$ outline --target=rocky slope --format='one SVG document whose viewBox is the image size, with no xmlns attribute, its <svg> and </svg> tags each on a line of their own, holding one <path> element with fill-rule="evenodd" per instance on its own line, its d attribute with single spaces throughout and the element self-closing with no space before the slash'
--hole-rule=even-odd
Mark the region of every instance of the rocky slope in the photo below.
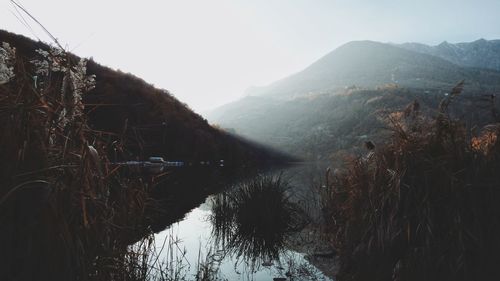
<svg viewBox="0 0 500 281">
<path fill-rule="evenodd" d="M 433 46 L 417 43 L 407 43 L 396 46 L 398 46 L 408 50 L 415 51 L 421 53 L 435 56 L 446 60 L 461 66 L 482 68 L 500 71 L 500 40 L 490 40 L 480 39 L 472 42 L 451 44 L 445 41 L 438 45 Z"/>
</svg>

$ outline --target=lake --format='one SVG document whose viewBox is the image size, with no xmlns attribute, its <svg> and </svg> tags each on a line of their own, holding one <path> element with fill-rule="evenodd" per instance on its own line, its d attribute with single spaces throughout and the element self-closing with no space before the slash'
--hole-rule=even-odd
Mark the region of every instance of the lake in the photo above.
<svg viewBox="0 0 500 281">
<path fill-rule="evenodd" d="M 245 179 L 218 193 L 208 196 L 202 204 L 188 212 L 183 219 L 169 226 L 154 236 L 154 246 L 156 254 L 149 262 L 156 268 L 167 268 L 168 272 L 160 273 L 176 280 L 203 280 L 203 275 L 220 280 L 331 280 L 305 258 L 305 254 L 297 252 L 290 247 L 291 242 L 301 238 L 297 235 L 316 214 L 311 206 L 317 195 L 312 187 L 319 184 L 325 164 L 316 164 L 296 165 L 283 170 L 262 173 L 253 178 Z"/>
</svg>

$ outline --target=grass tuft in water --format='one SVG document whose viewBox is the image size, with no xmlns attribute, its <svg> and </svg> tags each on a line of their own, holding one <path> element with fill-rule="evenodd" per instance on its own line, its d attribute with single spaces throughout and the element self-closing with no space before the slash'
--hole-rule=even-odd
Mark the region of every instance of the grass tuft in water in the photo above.
<svg viewBox="0 0 500 281">
<path fill-rule="evenodd" d="M 213 236 L 217 244 L 221 247 L 227 249 L 228 254 L 233 255 L 246 261 L 253 268 L 269 260 L 279 260 L 280 256 L 285 250 L 287 236 L 301 229 L 306 221 L 304 213 L 299 206 L 291 201 L 289 194 L 290 186 L 281 176 L 259 176 L 252 180 L 240 185 L 233 190 L 215 196 L 212 200 L 212 214 L 210 218 L 213 225 Z"/>
</svg>

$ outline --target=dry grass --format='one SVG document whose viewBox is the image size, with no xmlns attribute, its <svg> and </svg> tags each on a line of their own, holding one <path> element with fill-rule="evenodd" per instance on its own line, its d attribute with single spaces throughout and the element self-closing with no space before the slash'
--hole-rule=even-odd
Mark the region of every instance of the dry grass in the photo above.
<svg viewBox="0 0 500 281">
<path fill-rule="evenodd" d="M 449 98 L 441 103 L 437 117 L 428 119 L 420 115 L 417 107 L 398 115 L 389 115 L 388 120 L 394 133 L 388 145 L 376 148 L 365 157 L 351 160 L 344 172 L 327 176 L 328 185 L 322 194 L 326 231 L 332 244 L 340 251 L 341 265 L 338 280 L 499 280 L 496 265 L 500 259 L 500 186 L 500 145 L 498 138 L 500 127 L 494 124 L 487 127 L 483 134 L 473 138 L 460 121 L 452 119 L 447 113 L 451 100 L 461 93 L 460 83 L 452 92 Z"/>
<path fill-rule="evenodd" d="M 0 236 L 2 247 L 0 251 L 0 274 L 3 280 L 135 280 L 134 275 L 125 273 L 125 263 L 130 264 L 130 253 L 127 244 L 147 234 L 143 215 L 151 200 L 148 195 L 148 185 L 138 180 L 125 179 L 111 169 L 107 158 L 109 146 L 104 133 L 91 130 L 87 125 L 85 115 L 80 113 L 83 106 L 79 100 L 72 98 L 79 89 L 69 86 L 72 78 L 67 72 L 51 72 L 45 77 L 38 76 L 38 86 L 34 84 L 34 66 L 18 54 L 15 66 L 15 78 L 0 87 L 0 157 L 2 164 L 0 171 L 0 223 L 3 227 Z M 70 56 L 66 56 L 65 66 L 70 69 L 77 65 Z M 69 123 L 62 119 L 64 110 L 70 118 Z"/>
<path fill-rule="evenodd" d="M 174 214 L 154 198 L 154 179 L 124 171 L 112 164 L 108 157 L 122 159 L 143 153 L 129 150 L 138 148 L 130 145 L 132 141 L 125 131 L 121 134 L 92 129 L 86 113 L 92 112 L 84 104 L 78 95 L 83 92 L 84 98 L 89 89 L 73 87 L 75 76 L 69 71 L 77 71 L 78 58 L 70 54 L 63 52 L 55 58 L 48 59 L 50 64 L 55 61 L 66 70 L 62 71 L 51 69 L 45 74 L 37 73 L 38 66 L 25 56 L 27 52 L 18 52 L 15 58 L 14 77 L 7 83 L 0 85 L 0 223 L 3 227 L 0 232 L 0 275 L 2 280 L 105 280 L 136 281 L 217 280 L 219 275 L 217 265 L 209 256 L 200 258 L 196 266 L 196 274 L 192 276 L 183 259 L 185 252 L 179 252 L 178 241 L 170 237 L 162 253 L 156 249 L 153 232 L 156 218 L 171 221 L 178 216 L 179 209 Z M 194 194 L 185 194 L 180 191 L 182 210 L 206 195 L 204 190 Z M 23 50 L 34 46 L 22 46 Z"/>
<path fill-rule="evenodd" d="M 212 214 L 210 218 L 213 226 L 213 236 L 218 247 L 226 250 L 227 254 L 231 255 L 248 263 L 251 269 L 257 268 L 264 262 L 272 260 L 279 261 L 281 255 L 286 251 L 286 239 L 293 233 L 302 229 L 307 221 L 305 214 L 299 206 L 290 200 L 289 185 L 281 176 L 259 176 L 240 185 L 233 190 L 216 195 L 212 200 Z"/>
</svg>

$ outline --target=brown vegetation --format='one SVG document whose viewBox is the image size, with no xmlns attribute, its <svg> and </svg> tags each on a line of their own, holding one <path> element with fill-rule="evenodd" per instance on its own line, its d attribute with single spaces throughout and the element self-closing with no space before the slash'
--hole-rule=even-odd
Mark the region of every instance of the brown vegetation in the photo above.
<svg viewBox="0 0 500 281">
<path fill-rule="evenodd" d="M 500 143 L 498 139 L 500 126 L 496 123 L 486 127 L 482 134 L 473 137 L 462 122 L 452 119 L 448 113 L 448 104 L 462 92 L 459 84 L 441 104 L 436 118 L 425 118 L 415 107 L 398 115 L 388 115 L 387 120 L 393 129 L 393 135 L 386 146 L 376 148 L 365 157 L 349 161 L 345 171 L 328 176 L 328 185 L 322 196 L 326 231 L 332 244 L 339 250 L 341 265 L 338 280 L 498 280 L 499 275 L 496 266 L 500 258 L 500 176 Z"/>
<path fill-rule="evenodd" d="M 0 254 L 0 276 L 5 280 L 129 280 L 128 272 L 123 271 L 129 252 L 127 245 L 131 240 L 146 234 L 143 214 L 151 200 L 147 194 L 148 185 L 139 180 L 127 179 L 112 171 L 107 156 L 109 147 L 105 139 L 106 135 L 89 128 L 85 115 L 81 111 L 82 105 L 78 95 L 83 89 L 76 88 L 77 62 L 62 52 L 59 58 L 65 70 L 51 71 L 38 77 L 38 85 L 33 82 L 35 67 L 17 52 L 13 63 L 14 77 L 10 82 L 0 85 L 0 153 L 2 164 L 0 171 L 0 223 L 3 227 L 0 236 L 3 245 Z"/>
<path fill-rule="evenodd" d="M 183 192 L 177 187 L 155 193 L 152 180 L 138 176 L 132 177 L 114 165 L 112 161 L 143 159 L 150 156 L 159 156 L 188 160 L 225 159 L 227 164 L 242 163 L 249 165 L 260 160 L 267 161 L 267 149 L 255 146 L 212 128 L 202 119 L 165 91 L 156 89 L 130 74 L 123 74 L 89 61 L 83 75 L 96 75 L 97 84 L 82 88 L 74 86 L 82 73 L 77 71 L 81 59 L 62 50 L 55 50 L 58 54 L 49 64 L 57 62 L 58 66 L 49 66 L 46 73 L 38 73 L 41 69 L 33 60 L 43 60 L 43 53 L 50 50 L 48 45 L 0 30 L 0 42 L 6 42 L 16 49 L 12 67 L 15 75 L 7 82 L 1 81 L 0 88 L 0 222 L 2 226 L 0 233 L 0 274 L 2 280 L 135 280 L 158 279 L 145 260 L 151 254 L 153 219 L 162 219 L 170 223 L 195 206 L 211 190 L 182 187 Z M 176 204 L 160 205 L 155 195 L 160 195 Z M 140 240 L 144 246 L 132 250 L 128 245 Z"/>
</svg>

